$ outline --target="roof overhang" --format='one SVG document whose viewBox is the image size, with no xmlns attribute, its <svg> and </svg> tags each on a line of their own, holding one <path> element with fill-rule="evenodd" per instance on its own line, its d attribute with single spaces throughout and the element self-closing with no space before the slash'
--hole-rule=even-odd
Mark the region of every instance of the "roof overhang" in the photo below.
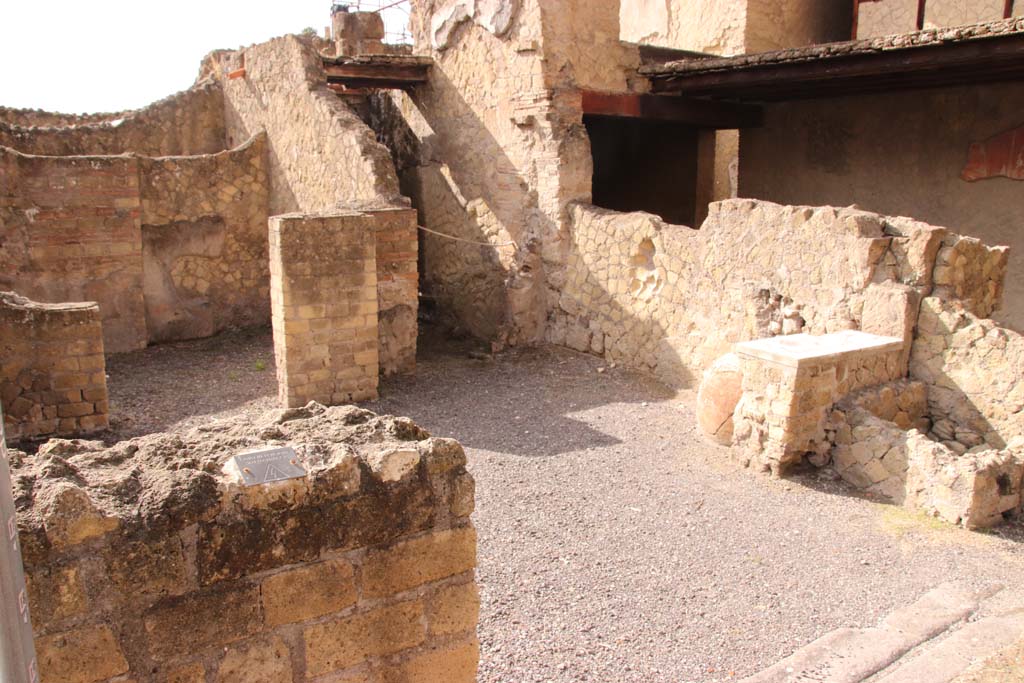
<svg viewBox="0 0 1024 683">
<path fill-rule="evenodd" d="M 772 101 L 971 84 L 982 82 L 1024 80 L 1024 17 L 1002 21 L 949 29 L 932 29 L 914 33 L 868 40 L 831 43 L 789 50 L 711 59 L 689 59 L 641 67 L 640 71 L 650 79 L 653 92 L 746 101 Z"/>
</svg>

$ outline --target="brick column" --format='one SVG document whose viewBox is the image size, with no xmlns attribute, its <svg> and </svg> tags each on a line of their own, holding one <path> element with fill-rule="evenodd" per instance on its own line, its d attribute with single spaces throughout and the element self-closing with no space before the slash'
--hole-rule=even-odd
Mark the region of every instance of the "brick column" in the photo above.
<svg viewBox="0 0 1024 683">
<path fill-rule="evenodd" d="M 269 230 L 272 318 L 280 402 L 286 407 L 297 407 L 314 400 L 328 405 L 375 399 L 377 395 L 378 372 L 378 304 L 374 229 L 362 213 L 309 216 L 294 214 L 271 217 Z"/>
</svg>

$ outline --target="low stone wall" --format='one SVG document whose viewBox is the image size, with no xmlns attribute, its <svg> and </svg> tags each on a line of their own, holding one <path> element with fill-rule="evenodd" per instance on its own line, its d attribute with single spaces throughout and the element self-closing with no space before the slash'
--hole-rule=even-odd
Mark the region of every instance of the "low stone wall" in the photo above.
<svg viewBox="0 0 1024 683">
<path fill-rule="evenodd" d="M 910 375 L 928 385 L 929 412 L 933 418 L 932 436 L 959 453 L 984 444 L 991 448 L 1002 449 L 1016 439 L 1024 438 L 1024 335 L 972 314 L 960 302 L 935 296 L 927 298 L 922 302 L 910 364 Z"/>
<path fill-rule="evenodd" d="M 271 298 L 275 353 L 280 403 L 287 407 L 300 406 L 311 400 L 334 404 L 376 399 L 379 369 L 379 346 L 376 246 L 374 225 L 364 214 L 354 213 L 317 216 L 293 214 L 270 218 L 270 254 Z"/>
<path fill-rule="evenodd" d="M 10 293 L 0 292 L 0 394 L 6 437 L 12 441 L 56 435 L 87 434 L 108 428 L 108 406 L 103 341 L 99 308 L 93 303 L 63 304 L 39 304 Z"/>
<path fill-rule="evenodd" d="M 156 342 L 205 337 L 230 327 L 269 323 L 269 274 L 267 264 L 267 234 L 268 204 L 266 135 L 258 134 L 239 148 L 212 155 L 139 159 L 145 309 L 148 342 Z"/>
<path fill-rule="evenodd" d="M 865 387 L 896 380 L 903 374 L 900 361 L 903 355 L 903 340 L 850 331 L 817 337 L 799 335 L 765 339 L 736 345 L 736 353 L 741 362 L 742 392 L 734 413 L 733 445 L 744 463 L 780 476 L 810 453 L 822 457 L 827 455 L 832 445 L 827 432 L 829 411 L 835 402 L 850 393 Z"/>
<path fill-rule="evenodd" d="M 458 442 L 432 438 L 405 418 L 382 417 L 351 407 L 325 409 L 313 404 L 303 409 L 278 412 L 260 420 L 213 424 L 184 435 L 152 435 L 106 448 L 99 442 L 50 441 L 34 457 L 13 451 L 14 486 L 39 663 L 44 683 L 201 683 L 289 683 L 368 680 L 471 682 L 475 679 L 478 647 L 475 632 L 479 598 L 474 584 L 475 534 L 468 517 L 473 508 L 473 482 Z M 233 453 L 268 446 L 291 446 L 307 473 L 306 477 L 246 488 L 221 470 Z"/>
<path fill-rule="evenodd" d="M 205 81 L 188 90 L 173 95 L 140 110 L 113 114 L 77 116 L 10 110 L 0 113 L 0 146 L 6 146 L 27 154 L 53 156 L 139 154 L 153 156 L 213 154 L 226 148 L 223 97 L 219 83 Z"/>
<path fill-rule="evenodd" d="M 694 386 L 703 371 L 736 342 L 781 334 L 803 332 L 819 335 L 846 329 L 865 329 L 904 338 L 913 327 L 906 315 L 909 296 L 929 290 L 936 251 L 947 232 L 941 228 L 852 209 L 789 207 L 753 200 L 728 200 L 710 205 L 709 216 L 699 231 L 664 223 L 653 215 L 641 213 L 624 214 L 581 204 L 571 206 L 572 242 L 567 279 L 548 320 L 547 333 L 550 342 L 604 355 L 608 359 L 652 371 L 672 386 Z M 899 296 L 887 297 L 876 288 L 883 283 L 902 289 Z M 888 300 L 903 313 L 881 303 Z"/>
</svg>

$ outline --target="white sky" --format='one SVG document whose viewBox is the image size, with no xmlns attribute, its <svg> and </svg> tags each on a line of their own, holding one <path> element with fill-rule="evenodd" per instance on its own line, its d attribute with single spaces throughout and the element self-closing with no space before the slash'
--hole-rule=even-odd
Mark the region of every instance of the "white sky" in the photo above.
<svg viewBox="0 0 1024 683">
<path fill-rule="evenodd" d="M 237 48 L 312 26 L 320 36 L 330 23 L 331 0 L 0 0 L 0 105 L 72 113 L 109 112 L 139 108 L 188 87 L 194 82 L 203 56 L 216 48 Z M 398 8 L 385 13 L 389 31 L 399 31 L 406 12 Z M 364 6 L 381 7 L 379 0 L 362 0 Z"/>
</svg>

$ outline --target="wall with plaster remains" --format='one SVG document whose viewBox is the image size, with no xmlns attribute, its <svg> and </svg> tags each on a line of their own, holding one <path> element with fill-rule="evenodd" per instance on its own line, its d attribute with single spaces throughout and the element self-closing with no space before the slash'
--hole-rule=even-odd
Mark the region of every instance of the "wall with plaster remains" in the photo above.
<svg viewBox="0 0 1024 683">
<path fill-rule="evenodd" d="M 217 82 L 205 81 L 188 90 L 176 94 L 140 110 L 115 114 L 87 115 L 81 117 L 43 112 L 7 109 L 0 113 L 0 146 L 10 147 L 27 154 L 55 156 L 84 155 L 110 155 L 131 153 L 154 156 L 210 154 L 226 149 L 222 91 Z"/>
<path fill-rule="evenodd" d="M 64 157 L 30 156 L 0 147 L 1 222 L 7 232 L 0 254 L 0 285 L 41 302 L 96 301 L 100 306 L 107 353 L 140 349 L 150 342 L 207 336 L 228 327 L 269 321 L 266 257 L 266 150 L 262 136 L 235 150 L 196 157 Z"/>
<path fill-rule="evenodd" d="M 52 440 L 31 456 L 13 450 L 10 455 L 37 653 L 42 681 L 77 683 L 139 682 L 300 683 L 313 680 L 368 680 L 472 682 L 476 675 L 478 594 L 474 583 L 475 533 L 469 521 L 475 490 L 461 446 L 453 440 L 432 438 L 405 418 L 381 417 L 353 407 L 329 408 L 312 404 L 303 409 L 273 412 L 261 418 L 212 424 L 181 435 L 156 434 L 106 447 L 100 442 Z M 247 489 L 224 465 L 235 453 L 268 445 L 292 446 L 307 476 Z"/>
<path fill-rule="evenodd" d="M 1024 93 L 1014 84 L 990 84 L 949 89 L 800 101 L 766 106 L 764 127 L 743 131 L 740 158 L 740 194 L 788 204 L 852 204 L 892 215 L 907 215 L 937 225 L 945 225 L 990 244 L 1011 246 L 1004 308 L 993 317 L 1017 329 L 1024 329 L 1024 260 L 1024 232 L 1020 228 L 1020 217 L 1024 212 L 1024 183 L 989 171 L 982 162 L 970 165 L 983 178 L 970 182 L 961 177 L 971 159 L 971 144 L 982 144 L 1001 133 L 1020 127 Z M 1005 136 L 989 144 L 1007 146 L 1014 142 Z"/>
<path fill-rule="evenodd" d="M 156 342 L 206 337 L 229 327 L 265 324 L 270 318 L 267 258 L 268 191 L 266 137 L 260 133 L 240 147 L 213 155 L 139 159 L 143 272 L 143 293 L 148 342 Z"/>
<path fill-rule="evenodd" d="M 768 51 L 850 39 L 852 3 L 811 0 L 740 0 L 729 2 L 710 0 L 622 0 L 620 10 L 622 40 L 719 55 L 731 55 Z"/>
<path fill-rule="evenodd" d="M 108 425 L 108 406 L 103 341 L 99 309 L 94 303 L 40 304 L 7 292 L 0 292 L 0 393 L 6 438 L 12 441 L 58 435 L 82 435 L 105 429 Z"/>
<path fill-rule="evenodd" d="M 373 133 L 335 93 L 327 88 L 321 59 L 312 41 L 295 36 L 285 36 L 235 52 L 215 52 L 208 57 L 203 69 L 215 75 L 223 89 L 224 114 L 228 144 L 239 144 L 261 130 L 267 132 L 271 214 L 328 211 L 338 208 L 356 208 L 404 204 L 398 190 L 398 183 L 386 149 L 377 143 Z M 226 75 L 243 67 L 245 77 L 231 79 Z"/>
</svg>

